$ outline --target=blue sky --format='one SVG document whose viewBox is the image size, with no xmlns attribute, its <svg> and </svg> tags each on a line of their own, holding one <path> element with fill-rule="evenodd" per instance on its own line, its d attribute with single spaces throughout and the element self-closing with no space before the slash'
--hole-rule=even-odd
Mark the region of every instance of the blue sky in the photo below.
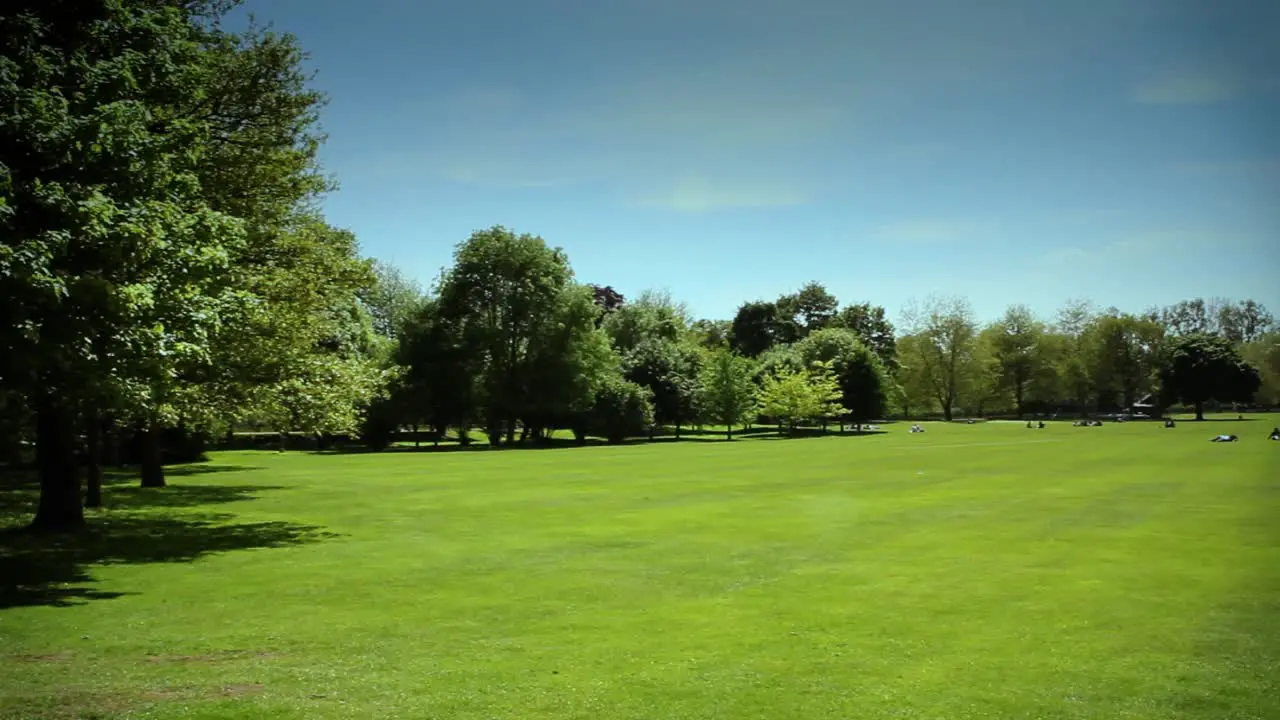
<svg viewBox="0 0 1280 720">
<path fill-rule="evenodd" d="M 330 222 L 355 230 L 367 254 L 395 263 L 425 283 L 433 279 L 472 230 L 497 224 L 540 235 L 567 251 L 579 278 L 633 295 L 646 288 L 667 289 L 700 316 L 728 318 L 743 300 L 772 297 L 818 279 L 844 302 L 873 301 L 895 316 L 905 300 L 934 293 L 967 295 L 984 319 L 1019 301 L 1046 315 L 1073 296 L 1133 310 L 1195 296 L 1254 297 L 1280 312 L 1280 3 L 1267 0 L 474 0 L 455 2 L 394 0 L 248 0 L 257 18 L 298 36 L 331 99 L 322 119 L 330 137 L 322 157 L 343 187 L 325 203 Z"/>
</svg>

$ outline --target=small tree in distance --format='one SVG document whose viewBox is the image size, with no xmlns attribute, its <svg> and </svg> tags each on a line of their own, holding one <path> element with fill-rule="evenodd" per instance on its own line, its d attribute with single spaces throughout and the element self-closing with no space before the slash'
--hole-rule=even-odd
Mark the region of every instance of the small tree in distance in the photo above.
<svg viewBox="0 0 1280 720">
<path fill-rule="evenodd" d="M 758 407 L 757 390 L 752 378 L 752 366 L 749 360 L 723 347 L 712 353 L 703 368 L 700 380 L 700 405 L 706 418 L 726 426 L 726 440 L 732 440 L 733 425 L 744 425 L 755 417 Z"/>
</svg>

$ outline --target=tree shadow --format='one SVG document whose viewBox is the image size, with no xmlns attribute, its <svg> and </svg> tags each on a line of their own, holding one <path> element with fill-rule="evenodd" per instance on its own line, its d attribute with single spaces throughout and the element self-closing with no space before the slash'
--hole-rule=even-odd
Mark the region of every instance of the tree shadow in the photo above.
<svg viewBox="0 0 1280 720">
<path fill-rule="evenodd" d="M 28 606 L 66 607 L 95 600 L 111 599 L 132 593 L 104 592 L 86 586 L 94 580 L 87 571 L 90 566 L 112 564 L 188 563 L 209 555 L 240 550 L 278 548 L 306 544 L 339 537 L 316 526 L 281 521 L 233 523 L 234 514 L 218 513 L 167 516 L 138 513 L 110 513 L 97 518 L 85 531 L 71 535 L 53 536 L 31 533 L 25 530 L 0 531 L 0 610 Z"/>
<path fill-rule="evenodd" d="M 182 508 L 245 501 L 256 499 L 262 492 L 291 489 L 286 486 L 263 485 L 172 485 L 162 488 L 144 488 L 136 486 L 114 488 L 103 494 L 104 507 L 108 509 L 140 509 L 156 507 L 169 508 Z"/>
<path fill-rule="evenodd" d="M 182 508 L 254 500 L 263 492 L 290 489 L 286 486 L 268 485 L 171 485 L 161 488 L 141 488 L 135 475 L 124 473 L 103 474 L 103 509 L 136 510 L 151 508 Z M 34 514 L 39 498 L 39 482 L 30 478 L 19 483 L 0 486 L 0 525 L 9 524 L 18 516 L 28 516 Z"/>
<path fill-rule="evenodd" d="M 835 438 L 860 437 L 872 437 L 887 434 L 885 430 L 864 430 L 860 432 L 849 430 L 842 432 L 831 431 L 825 432 L 818 430 L 801 430 L 780 434 L 775 431 L 772 435 L 763 436 L 757 439 L 764 440 L 785 440 L 828 437 Z"/>
</svg>

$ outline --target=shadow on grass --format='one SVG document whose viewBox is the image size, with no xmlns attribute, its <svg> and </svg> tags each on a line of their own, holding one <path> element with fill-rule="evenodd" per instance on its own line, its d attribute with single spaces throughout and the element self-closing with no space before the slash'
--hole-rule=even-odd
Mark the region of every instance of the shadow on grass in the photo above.
<svg viewBox="0 0 1280 720">
<path fill-rule="evenodd" d="M 252 500 L 263 492 L 290 489 L 286 486 L 264 485 L 189 485 L 175 484 L 160 488 L 141 488 L 137 476 L 129 473 L 107 472 L 103 479 L 103 505 L 104 509 L 139 510 L 150 508 L 186 508 Z M 10 478 L 0 486 L 0 526 L 13 523 L 15 517 L 34 514 L 39 498 L 39 481 L 32 475 L 21 478 Z M 170 478 L 194 475 L 199 473 L 186 472 L 182 474 L 169 473 Z"/>
<path fill-rule="evenodd" d="M 783 440 L 809 438 L 834 437 L 869 437 L 887 434 L 885 430 L 864 430 L 860 432 L 849 430 L 843 432 L 800 429 L 792 432 L 780 434 L 775 430 L 772 434 L 758 437 L 762 440 Z"/>
<path fill-rule="evenodd" d="M 397 445 L 379 449 L 356 445 L 320 450 L 299 451 L 313 455 L 342 455 L 392 453 L 433 453 L 547 450 L 600 447 L 622 447 L 678 443 L 726 443 L 725 430 L 682 429 L 678 438 L 673 434 L 654 435 L 653 439 L 641 436 L 628 439 L 620 443 L 610 443 L 602 439 L 592 437 L 581 443 L 571 438 L 558 437 L 538 442 L 530 441 L 518 442 L 512 445 L 493 446 L 481 439 L 465 446 L 453 441 L 447 441 L 439 445 L 425 444 L 419 446 Z M 735 429 L 732 436 L 733 441 L 794 439 L 812 437 L 853 437 L 885 434 L 885 430 L 864 430 L 859 432 L 849 429 L 842 431 L 832 428 L 826 431 L 816 428 L 800 428 L 790 433 L 779 434 L 778 428 L 757 426 L 747 430 Z"/>
<path fill-rule="evenodd" d="M 243 550 L 289 547 L 337 537 L 319 527 L 281 521 L 232 523 L 235 515 L 220 513 L 167 516 L 138 513 L 107 513 L 96 519 L 82 533 L 60 536 L 39 535 L 22 530 L 0 531 L 0 610 L 28 606 L 66 607 L 95 600 L 110 599 L 133 593 L 103 592 L 87 586 L 94 581 L 87 571 L 90 566 L 111 564 L 188 563 L 208 555 Z"/>
</svg>

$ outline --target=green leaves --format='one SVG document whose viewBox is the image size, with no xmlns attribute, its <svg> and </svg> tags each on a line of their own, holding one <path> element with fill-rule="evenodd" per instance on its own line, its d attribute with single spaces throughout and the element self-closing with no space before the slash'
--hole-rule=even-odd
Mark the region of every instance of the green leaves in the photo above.
<svg viewBox="0 0 1280 720">
<path fill-rule="evenodd" d="M 710 353 L 701 370 L 698 395 L 699 405 L 705 418 L 727 427 L 730 437 L 733 426 L 745 424 L 753 420 L 758 410 L 757 387 L 753 378 L 753 369 L 751 361 L 736 354 L 726 348 L 721 348 Z"/>
<path fill-rule="evenodd" d="M 1169 347 L 1167 364 L 1162 376 L 1165 400 L 1179 400 L 1196 405 L 1198 417 L 1204 402 L 1215 400 L 1227 402 L 1248 401 L 1261 385 L 1261 378 L 1258 370 L 1244 361 L 1239 352 L 1227 338 L 1203 333 L 1191 333 L 1174 339 Z"/>
</svg>

